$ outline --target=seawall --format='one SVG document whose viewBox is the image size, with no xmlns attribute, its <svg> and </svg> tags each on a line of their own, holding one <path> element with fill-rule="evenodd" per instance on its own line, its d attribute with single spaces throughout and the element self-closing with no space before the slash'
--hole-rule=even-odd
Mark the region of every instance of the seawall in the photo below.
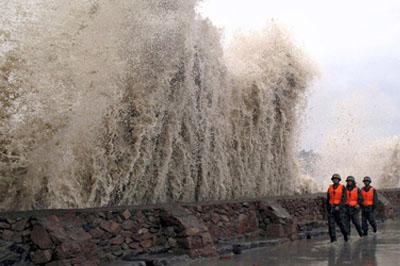
<svg viewBox="0 0 400 266">
<path fill-rule="evenodd" d="M 313 195 L 276 197 L 251 200 L 229 201 L 220 201 L 197 203 L 165 204 L 146 206 L 131 206 L 107 208 L 29 211 L 0 213 L 0 265 L 106 265 L 116 260 L 140 261 L 149 263 L 137 265 L 155 265 L 159 262 L 167 263 L 169 259 L 179 257 L 207 257 L 232 252 L 237 252 L 241 249 L 270 245 L 302 238 L 311 238 L 319 234 L 326 234 L 325 194 L 311 194 Z M 400 189 L 379 190 L 380 203 L 377 216 L 382 220 L 398 217 L 400 213 Z"/>
</svg>

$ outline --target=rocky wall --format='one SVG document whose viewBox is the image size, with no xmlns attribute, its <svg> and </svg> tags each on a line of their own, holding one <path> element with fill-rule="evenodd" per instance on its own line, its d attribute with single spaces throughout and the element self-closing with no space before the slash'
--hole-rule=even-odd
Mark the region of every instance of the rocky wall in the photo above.
<svg viewBox="0 0 400 266">
<path fill-rule="evenodd" d="M 98 265 L 116 260 L 135 260 L 141 256 L 164 255 L 187 255 L 191 257 L 216 256 L 220 250 L 220 246 L 248 241 L 280 239 L 292 240 L 302 237 L 311 237 L 311 232 L 320 229 L 326 231 L 326 215 L 324 205 L 324 195 L 317 194 L 308 196 L 280 197 L 256 200 L 230 201 L 163 205 L 72 210 L 53 210 L 0 213 L 0 265 Z M 400 206 L 400 190 L 386 190 L 380 192 L 380 200 L 379 217 L 390 218 Z"/>
</svg>

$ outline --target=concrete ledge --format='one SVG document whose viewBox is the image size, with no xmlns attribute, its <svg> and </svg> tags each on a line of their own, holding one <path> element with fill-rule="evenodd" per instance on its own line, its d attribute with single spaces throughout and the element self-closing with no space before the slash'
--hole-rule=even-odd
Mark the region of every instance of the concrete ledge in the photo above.
<svg viewBox="0 0 400 266">
<path fill-rule="evenodd" d="M 321 194 L 299 196 L 285 196 L 260 199 L 229 201 L 218 201 L 197 203 L 163 204 L 148 206 L 130 206 L 110 208 L 77 209 L 69 210 L 49 210 L 0 213 L 0 265 L 53 265 L 97 265 L 110 263 L 115 260 L 138 261 L 146 266 L 146 260 L 155 265 L 154 261 L 165 261 L 169 258 L 188 257 L 204 257 L 227 253 L 236 253 L 243 249 L 273 245 L 301 238 L 307 238 L 323 234 L 326 230 L 325 195 Z M 392 218 L 399 214 L 400 204 L 400 189 L 379 190 L 380 204 L 377 212 L 381 219 Z"/>
</svg>

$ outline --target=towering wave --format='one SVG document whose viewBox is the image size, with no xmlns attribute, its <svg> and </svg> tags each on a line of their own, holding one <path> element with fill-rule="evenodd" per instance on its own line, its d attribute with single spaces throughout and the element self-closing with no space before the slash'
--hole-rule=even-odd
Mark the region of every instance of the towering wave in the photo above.
<svg viewBox="0 0 400 266">
<path fill-rule="evenodd" d="M 298 189 L 294 180 L 298 175 L 294 155 L 298 117 L 303 108 L 304 93 L 313 76 L 312 67 L 284 30 L 271 22 L 262 33 L 237 36 L 235 41 L 225 52 L 220 45 L 220 30 L 195 13 L 197 0 L 126 0 L 116 1 L 94 0 L 63 0 L 52 2 L 40 0 L 11 0 L 2 2 L 0 8 L 5 16 L 1 18 L 0 82 L 0 209 L 20 209 L 82 207 L 178 201 L 199 201 L 213 199 L 227 199 L 291 193 Z"/>
</svg>

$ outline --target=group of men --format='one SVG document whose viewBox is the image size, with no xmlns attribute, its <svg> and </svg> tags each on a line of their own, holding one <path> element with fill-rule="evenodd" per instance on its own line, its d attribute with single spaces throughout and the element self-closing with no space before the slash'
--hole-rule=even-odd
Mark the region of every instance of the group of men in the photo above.
<svg viewBox="0 0 400 266">
<path fill-rule="evenodd" d="M 329 233 L 331 242 L 337 241 L 336 234 L 336 224 L 338 225 L 345 241 L 348 241 L 350 234 L 351 221 L 353 223 L 360 237 L 367 236 L 368 234 L 368 223 L 372 226 L 373 232 L 377 233 L 377 227 L 375 219 L 375 211 L 378 203 L 377 192 L 371 185 L 371 178 L 367 176 L 363 178 L 364 187 L 361 189 L 357 187 L 354 176 L 348 176 L 346 179 L 346 186 L 340 184 L 341 180 L 341 176 L 338 174 L 334 174 L 331 179 L 333 184 L 330 185 L 328 191 L 326 204 L 328 215 Z M 361 209 L 362 225 L 360 225 L 359 214 Z"/>
</svg>

